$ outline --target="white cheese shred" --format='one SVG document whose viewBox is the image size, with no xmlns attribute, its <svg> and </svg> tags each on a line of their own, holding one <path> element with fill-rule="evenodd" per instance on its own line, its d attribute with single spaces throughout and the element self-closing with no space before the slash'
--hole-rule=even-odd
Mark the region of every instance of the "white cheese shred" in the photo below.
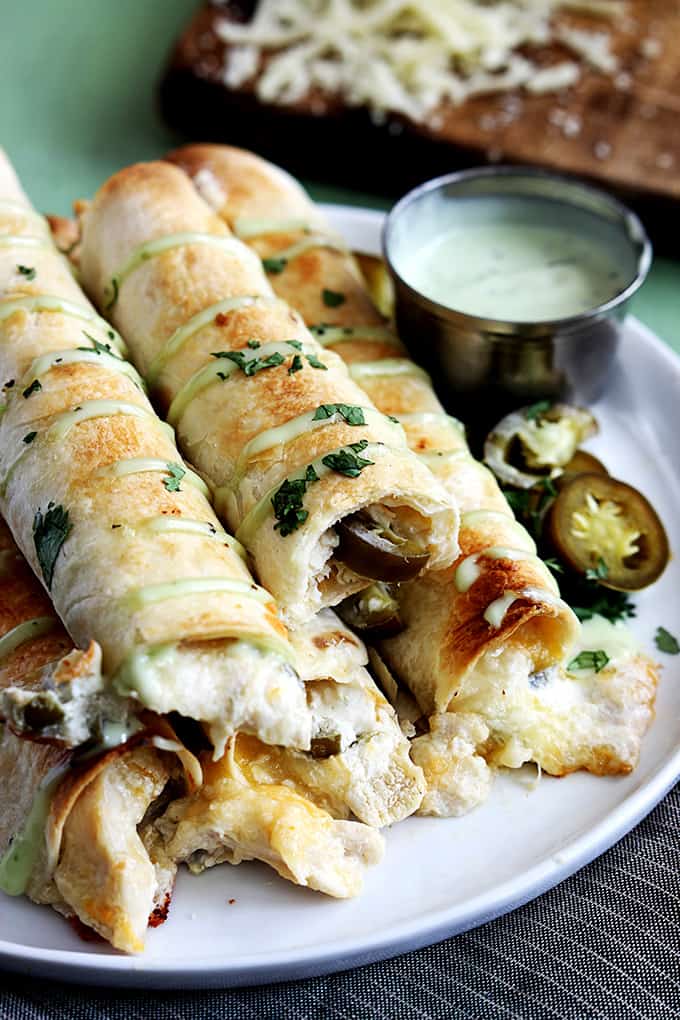
<svg viewBox="0 0 680 1020">
<path fill-rule="evenodd" d="M 413 120 L 434 122 L 442 105 L 458 105 L 471 96 L 523 88 L 534 93 L 557 91 L 578 82 L 584 63 L 609 75 L 619 70 L 608 33 L 599 21 L 597 32 L 552 21 L 558 11 L 570 11 L 599 18 L 619 19 L 627 7 L 621 0 L 505 0 L 492 4 L 463 0 L 430 0 L 422 5 L 398 0 L 259 0 L 254 18 L 246 25 L 224 19 L 217 22 L 216 33 L 228 45 L 222 74 L 225 84 L 233 89 L 254 78 L 257 96 L 264 102 L 290 106 L 308 95 L 341 96 L 349 106 L 366 106 L 377 121 L 384 119 L 386 112 L 401 114 Z M 541 68 L 526 54 L 528 49 L 557 43 L 577 60 Z"/>
</svg>

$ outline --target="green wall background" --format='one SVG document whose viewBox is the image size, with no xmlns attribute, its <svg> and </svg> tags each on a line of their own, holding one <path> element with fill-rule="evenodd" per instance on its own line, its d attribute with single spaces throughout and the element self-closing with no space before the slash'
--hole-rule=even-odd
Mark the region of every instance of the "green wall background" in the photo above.
<svg viewBox="0 0 680 1020">
<path fill-rule="evenodd" d="M 73 197 L 88 197 L 113 171 L 131 162 L 157 157 L 178 140 L 162 124 L 155 108 L 154 89 L 162 67 L 173 41 L 197 4 L 197 0 L 36 0 L 32 3 L 0 0 L 0 144 L 6 149 L 34 203 L 42 210 L 67 214 Z M 680 352 L 680 262 L 658 259 L 633 309 L 646 323 Z M 384 198 L 324 187 L 306 181 L 316 199 L 388 207 Z"/>
</svg>

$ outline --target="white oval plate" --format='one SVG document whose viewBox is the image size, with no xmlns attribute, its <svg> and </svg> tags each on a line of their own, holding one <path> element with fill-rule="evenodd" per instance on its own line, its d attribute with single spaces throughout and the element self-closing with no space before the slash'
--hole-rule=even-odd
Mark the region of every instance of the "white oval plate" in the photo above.
<svg viewBox="0 0 680 1020">
<path fill-rule="evenodd" d="M 262 865 L 221 866 L 197 878 L 181 873 L 167 924 L 149 933 L 146 954 L 132 959 L 80 940 L 60 917 L 46 908 L 0 895 L 0 965 L 27 973 L 87 983 L 147 987 L 226 987 L 317 975 L 364 964 L 428 944 L 483 923 L 539 895 L 603 852 L 647 814 L 680 776 L 680 660 L 662 655 L 664 669 L 657 702 L 657 718 L 645 740 L 640 765 L 630 777 L 605 779 L 579 774 L 559 780 L 544 777 L 536 787 L 534 769 L 500 775 L 486 805 L 459 820 L 410 819 L 387 832 L 387 853 L 383 864 L 369 873 L 363 895 L 355 901 L 340 902 L 291 886 Z M 603 428 L 591 447 L 613 474 L 638 486 L 647 494 L 665 521 L 673 549 L 680 547 L 680 360 L 642 325 L 631 318 L 627 326 L 621 357 L 606 397 L 594 410 Z M 660 582 L 636 598 L 638 613 L 633 628 L 645 648 L 654 651 L 653 636 L 659 624 L 678 635 L 677 593 L 680 588 L 680 565 L 674 559 Z M 376 212 L 343 207 L 328 207 L 334 227 L 357 249 L 377 252 L 383 216 Z"/>
</svg>

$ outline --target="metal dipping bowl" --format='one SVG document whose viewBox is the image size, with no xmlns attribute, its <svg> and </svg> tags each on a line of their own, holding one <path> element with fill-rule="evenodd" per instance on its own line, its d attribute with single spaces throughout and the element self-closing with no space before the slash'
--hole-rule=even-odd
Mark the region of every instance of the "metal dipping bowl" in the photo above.
<svg viewBox="0 0 680 1020">
<path fill-rule="evenodd" d="M 384 255 L 395 284 L 397 329 L 413 358 L 428 369 L 439 392 L 452 411 L 473 424 L 489 427 L 510 409 L 542 399 L 558 399 L 586 405 L 597 399 L 605 388 L 620 339 L 622 322 L 629 300 L 646 278 L 653 257 L 650 242 L 638 217 L 608 194 L 570 179 L 531 168 L 494 166 L 454 173 L 426 182 L 403 197 L 388 215 L 383 236 Z M 537 200 L 544 212 L 546 199 L 570 218 L 571 227 L 606 236 L 609 249 L 615 252 L 628 283 L 607 302 L 574 316 L 547 321 L 506 321 L 478 317 L 430 299 L 409 283 L 408 258 L 441 233 L 466 224 L 462 213 L 472 197 L 506 197 Z M 459 257 L 465 259 L 464 244 Z"/>
</svg>

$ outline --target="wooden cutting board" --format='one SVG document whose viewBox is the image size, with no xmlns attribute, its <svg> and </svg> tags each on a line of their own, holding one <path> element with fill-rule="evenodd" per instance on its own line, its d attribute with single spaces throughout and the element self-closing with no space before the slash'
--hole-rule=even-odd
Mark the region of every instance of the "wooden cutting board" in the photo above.
<svg viewBox="0 0 680 1020">
<path fill-rule="evenodd" d="M 613 50 L 619 58 L 621 69 L 613 78 L 588 70 L 575 87 L 562 95 L 499 97 L 474 99 L 446 113 L 443 131 L 452 144 L 486 153 L 487 157 L 535 163 L 557 170 L 580 174 L 630 191 L 656 194 L 680 200 L 680 3 L 675 0 L 630 0 L 628 17 L 612 27 Z M 521 109 L 512 115 L 519 102 Z"/>
<path fill-rule="evenodd" d="M 365 111 L 349 110 L 335 97 L 309 96 L 292 107 L 265 106 L 254 96 L 254 80 L 231 92 L 222 82 L 225 45 L 212 30 L 216 21 L 226 15 L 245 21 L 254 7 L 253 0 L 232 0 L 218 11 L 212 5 L 200 9 L 176 46 L 161 88 L 162 109 L 171 124 L 193 139 L 225 141 L 251 148 L 308 178 L 395 194 L 438 173 L 488 160 L 528 163 L 585 177 L 609 187 L 637 206 L 662 248 L 676 250 L 680 219 L 680 0 L 628 0 L 626 17 L 616 22 L 588 18 L 576 19 L 591 31 L 600 25 L 610 33 L 621 68 L 613 77 L 587 68 L 577 86 L 559 94 L 531 95 L 523 91 L 476 98 L 444 110 L 437 130 L 398 118 L 388 118 L 384 126 L 375 126 Z M 531 56 L 546 65 L 565 53 L 547 49 Z"/>
</svg>

